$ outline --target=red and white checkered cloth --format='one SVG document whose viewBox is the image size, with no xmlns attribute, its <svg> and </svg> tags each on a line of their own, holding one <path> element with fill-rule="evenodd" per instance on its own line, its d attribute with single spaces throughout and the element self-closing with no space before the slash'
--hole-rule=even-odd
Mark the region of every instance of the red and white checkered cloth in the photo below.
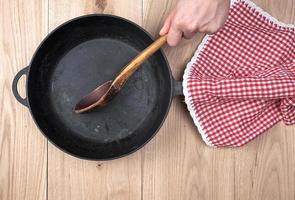
<svg viewBox="0 0 295 200">
<path fill-rule="evenodd" d="M 185 99 L 191 114 L 206 144 L 213 146 L 224 147 L 228 146 L 235 147 L 243 145 L 259 135 L 281 120 L 288 125 L 295 123 L 295 26 L 281 23 L 260 9 L 253 3 L 247 0 L 237 0 L 232 3 L 229 16 L 224 27 L 214 35 L 207 35 L 199 47 L 191 61 L 187 66 L 184 77 L 184 87 Z"/>
</svg>

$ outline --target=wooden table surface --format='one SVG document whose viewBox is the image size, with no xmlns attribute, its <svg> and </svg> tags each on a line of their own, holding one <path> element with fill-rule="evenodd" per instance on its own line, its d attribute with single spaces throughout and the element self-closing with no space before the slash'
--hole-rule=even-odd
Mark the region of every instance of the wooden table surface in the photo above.
<svg viewBox="0 0 295 200">
<path fill-rule="evenodd" d="M 0 182 L 0 200 L 7 200 L 13 199 L 18 200 L 48 199 L 52 200 L 81 199 L 137 200 L 141 199 L 148 200 L 173 200 L 188 199 L 195 200 L 224 199 L 229 200 L 278 199 L 295 199 L 295 126 L 286 127 L 282 124 L 277 125 L 252 142 L 241 148 L 233 149 L 216 149 L 207 147 L 202 141 L 181 98 L 174 99 L 167 119 L 158 134 L 144 148 L 129 156 L 116 160 L 104 162 L 85 161 L 70 156 L 57 149 L 39 132 L 27 109 L 16 101 L 11 92 L 11 85 L 12 79 L 17 72 L 28 64 L 37 46 L 50 31 L 60 24 L 74 17 L 85 14 L 94 13 L 109 13 L 125 17 L 137 23 L 156 36 L 165 18 L 178 0 L 55 0 L 0 0 Z M 193 41 L 186 41 L 176 48 L 164 48 L 174 75 L 179 80 L 182 76 L 185 65 L 191 57 L 203 35 L 197 35 Z M 295 23 L 295 0 L 254 0 L 257 4 L 280 20 L 289 23 Z M 21 79 L 20 92 L 24 94 L 25 77 Z"/>
</svg>

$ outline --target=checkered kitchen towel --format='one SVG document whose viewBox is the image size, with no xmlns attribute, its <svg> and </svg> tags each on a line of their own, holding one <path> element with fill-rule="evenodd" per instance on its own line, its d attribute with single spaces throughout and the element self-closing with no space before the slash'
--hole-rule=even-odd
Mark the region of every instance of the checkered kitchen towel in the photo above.
<svg viewBox="0 0 295 200">
<path fill-rule="evenodd" d="M 220 31 L 213 35 L 206 35 L 191 61 L 187 66 L 184 77 L 184 86 L 185 100 L 196 125 L 204 140 L 209 146 L 225 147 L 229 146 L 234 147 L 243 145 L 259 135 L 281 120 L 287 125 L 295 124 L 295 26 L 281 23 L 259 8 L 253 3 L 247 0 L 235 0 L 231 6 L 230 13 L 225 25 Z"/>
</svg>

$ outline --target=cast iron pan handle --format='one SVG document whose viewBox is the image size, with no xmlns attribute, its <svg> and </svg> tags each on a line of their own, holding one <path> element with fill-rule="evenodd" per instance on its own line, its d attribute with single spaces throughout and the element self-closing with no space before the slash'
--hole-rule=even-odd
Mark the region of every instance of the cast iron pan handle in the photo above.
<svg viewBox="0 0 295 200">
<path fill-rule="evenodd" d="M 173 94 L 174 96 L 183 95 L 183 92 L 182 81 L 179 81 L 173 80 Z"/>
<path fill-rule="evenodd" d="M 26 67 L 24 68 L 17 73 L 13 80 L 12 85 L 12 91 L 14 95 L 17 100 L 18 101 L 25 106 L 28 107 L 28 103 L 27 98 L 28 97 L 22 98 L 18 92 L 17 85 L 19 80 L 23 75 L 27 75 L 28 67 Z"/>
</svg>

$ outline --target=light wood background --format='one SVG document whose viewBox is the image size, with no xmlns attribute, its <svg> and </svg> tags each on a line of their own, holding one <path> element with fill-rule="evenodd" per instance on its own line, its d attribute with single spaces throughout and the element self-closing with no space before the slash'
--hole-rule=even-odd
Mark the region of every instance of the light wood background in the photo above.
<svg viewBox="0 0 295 200">
<path fill-rule="evenodd" d="M 110 13 L 122 16 L 137 23 L 156 36 L 165 18 L 177 0 L 51 0 L 0 0 L 0 200 L 32 200 L 36 199 L 65 200 L 71 199 L 76 200 L 88 199 L 131 200 L 181 200 L 211 200 L 215 199 L 240 200 L 267 199 L 265 200 L 295 199 L 295 126 L 287 127 L 281 124 L 277 125 L 269 131 L 244 147 L 236 149 L 213 149 L 204 145 L 181 98 L 174 99 L 169 115 L 160 131 L 152 141 L 147 144 L 144 148 L 129 156 L 116 160 L 104 162 L 85 161 L 70 156 L 57 149 L 42 136 L 36 127 L 27 109 L 16 101 L 11 92 L 11 85 L 12 79 L 17 72 L 28 64 L 36 47 L 47 34 L 58 25 L 74 17 L 85 14 L 94 13 Z M 193 41 L 186 41 L 176 48 L 166 48 L 165 52 L 168 57 L 174 76 L 179 80 L 182 76 L 184 68 L 200 41 L 202 35 L 197 35 Z M 295 0 L 254 0 L 257 4 L 282 21 L 295 24 Z M 19 85 L 23 95 L 24 77 Z"/>
</svg>

